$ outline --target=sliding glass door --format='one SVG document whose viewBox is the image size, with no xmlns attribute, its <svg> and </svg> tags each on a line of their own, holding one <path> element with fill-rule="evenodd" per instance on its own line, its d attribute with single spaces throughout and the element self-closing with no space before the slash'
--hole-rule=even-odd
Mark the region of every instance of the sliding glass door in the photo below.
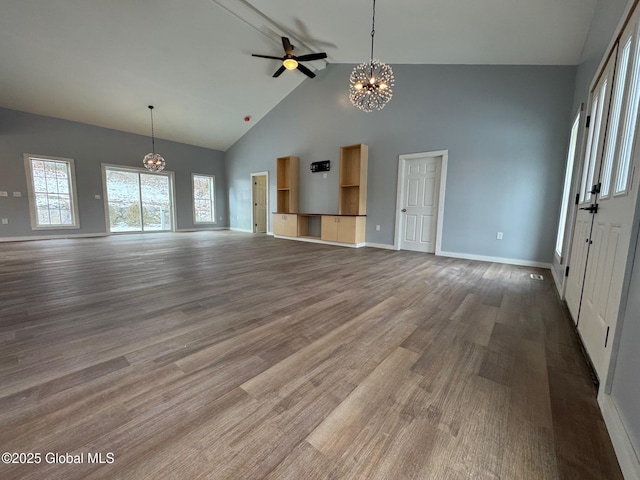
<svg viewBox="0 0 640 480">
<path fill-rule="evenodd" d="M 172 176 L 168 173 L 148 173 L 144 170 L 105 166 L 104 173 L 108 211 L 109 231 L 114 233 L 129 232 L 173 231 L 173 193 Z"/>
</svg>

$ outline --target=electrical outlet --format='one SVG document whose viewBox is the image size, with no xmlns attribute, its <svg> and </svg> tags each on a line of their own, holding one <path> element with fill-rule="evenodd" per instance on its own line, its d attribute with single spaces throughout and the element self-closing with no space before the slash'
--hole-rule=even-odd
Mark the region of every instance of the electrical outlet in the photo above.
<svg viewBox="0 0 640 480">
<path fill-rule="evenodd" d="M 324 179 L 328 178 L 327 173 L 323 173 L 323 177 Z"/>
<path fill-rule="evenodd" d="M 21 192 L 17 191 L 19 192 L 13 192 L 13 197 L 21 197 Z"/>
<path fill-rule="evenodd" d="M 8 192 L 4 191 L 0 191 L 0 197 L 6 197 L 8 196 Z"/>
<path fill-rule="evenodd" d="M 503 238 L 503 232 L 497 232 L 497 237 L 496 235 L 497 240 L 502 240 Z"/>
<path fill-rule="evenodd" d="M 219 216 L 219 220 L 222 221 L 223 219 L 222 215 L 220 218 Z"/>
<path fill-rule="evenodd" d="M 376 225 L 376 231 L 380 231 L 381 228 L 380 225 Z"/>
<path fill-rule="evenodd" d="M 7 225 L 9 222 L 7 218 L 2 218 L 1 222 L 3 225 Z"/>
<path fill-rule="evenodd" d="M 101 199 L 101 195 L 99 194 L 95 194 L 94 197 L 96 199 Z"/>
</svg>

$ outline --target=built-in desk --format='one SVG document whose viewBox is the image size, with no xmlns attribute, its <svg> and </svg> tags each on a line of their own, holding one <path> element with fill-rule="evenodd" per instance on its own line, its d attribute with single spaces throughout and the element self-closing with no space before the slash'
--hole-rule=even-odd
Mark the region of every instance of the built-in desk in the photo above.
<svg viewBox="0 0 640 480">
<path fill-rule="evenodd" d="M 366 215 L 342 215 L 336 214 L 302 213 L 290 214 L 292 213 L 273 212 L 273 231 L 275 237 L 285 237 L 299 240 L 333 244 L 347 244 L 358 247 L 364 246 L 366 226 Z"/>
</svg>

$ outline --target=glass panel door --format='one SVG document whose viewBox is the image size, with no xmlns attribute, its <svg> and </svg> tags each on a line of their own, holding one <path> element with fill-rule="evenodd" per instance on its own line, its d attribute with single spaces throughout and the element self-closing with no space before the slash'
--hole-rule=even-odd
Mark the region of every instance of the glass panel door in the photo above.
<svg viewBox="0 0 640 480">
<path fill-rule="evenodd" d="M 105 178 L 110 232 L 136 232 L 173 231 L 173 203 L 171 179 L 169 175 L 156 173 L 151 174 L 133 169 L 110 167 L 105 167 Z"/>
<path fill-rule="evenodd" d="M 172 230 L 170 184 L 168 176 L 153 174 L 140 174 L 143 228 L 144 231 L 168 231 Z"/>
<path fill-rule="evenodd" d="M 112 169 L 106 169 L 106 183 L 108 203 L 108 211 L 110 232 L 140 232 L 142 229 L 139 173 Z"/>
</svg>

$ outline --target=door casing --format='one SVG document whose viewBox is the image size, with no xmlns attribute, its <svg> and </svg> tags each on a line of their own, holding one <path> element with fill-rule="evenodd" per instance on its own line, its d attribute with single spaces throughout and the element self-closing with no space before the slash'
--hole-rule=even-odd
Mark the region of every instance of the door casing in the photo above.
<svg viewBox="0 0 640 480">
<path fill-rule="evenodd" d="M 441 157 L 441 164 L 439 188 L 437 217 L 436 226 L 436 236 L 435 255 L 440 255 L 442 251 L 442 228 L 444 215 L 445 193 L 448 159 L 448 150 L 440 150 L 436 151 L 424 152 L 400 155 L 398 165 L 398 175 L 396 209 L 395 231 L 394 240 L 394 250 L 400 250 L 401 240 L 401 212 L 405 190 L 403 177 L 407 160 L 428 157 Z"/>
</svg>

